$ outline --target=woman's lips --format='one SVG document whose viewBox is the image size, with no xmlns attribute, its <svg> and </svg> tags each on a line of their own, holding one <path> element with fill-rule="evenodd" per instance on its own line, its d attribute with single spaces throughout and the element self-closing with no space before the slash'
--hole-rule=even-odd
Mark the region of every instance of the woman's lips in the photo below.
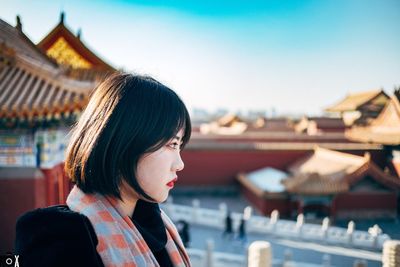
<svg viewBox="0 0 400 267">
<path fill-rule="evenodd" d="M 173 188 L 174 187 L 174 183 L 177 181 L 177 177 L 176 177 L 165 185 L 168 185 L 166 186 Z"/>
</svg>

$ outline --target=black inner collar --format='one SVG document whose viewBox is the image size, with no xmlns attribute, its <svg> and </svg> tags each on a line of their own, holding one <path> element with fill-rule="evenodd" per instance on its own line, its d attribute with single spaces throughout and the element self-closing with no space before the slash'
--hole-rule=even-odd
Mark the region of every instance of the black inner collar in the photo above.
<svg viewBox="0 0 400 267">
<path fill-rule="evenodd" d="M 131 219 L 145 240 L 147 244 L 153 253 L 164 249 L 167 241 L 167 237 L 166 230 L 164 223 L 161 216 L 161 211 L 159 207 L 158 203 L 152 203 L 142 200 L 138 200 L 134 211 Z"/>
</svg>

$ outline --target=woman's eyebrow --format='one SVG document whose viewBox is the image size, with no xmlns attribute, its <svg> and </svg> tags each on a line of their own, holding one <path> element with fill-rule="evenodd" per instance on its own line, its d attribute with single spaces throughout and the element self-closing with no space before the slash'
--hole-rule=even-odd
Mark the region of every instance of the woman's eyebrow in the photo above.
<svg viewBox="0 0 400 267">
<path fill-rule="evenodd" d="M 182 138 L 178 136 L 175 136 L 174 139 L 178 140 L 176 141 L 181 141 Z"/>
</svg>

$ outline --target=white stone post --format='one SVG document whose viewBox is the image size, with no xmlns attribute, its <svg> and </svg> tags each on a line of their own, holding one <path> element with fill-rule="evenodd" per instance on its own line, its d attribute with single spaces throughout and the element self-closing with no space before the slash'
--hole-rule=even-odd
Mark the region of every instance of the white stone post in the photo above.
<svg viewBox="0 0 400 267">
<path fill-rule="evenodd" d="M 223 229 L 225 222 L 226 215 L 227 217 L 228 209 L 226 203 L 222 202 L 219 204 L 220 218 L 220 224 Z"/>
<path fill-rule="evenodd" d="M 378 238 L 381 233 L 382 233 L 382 229 L 376 224 L 374 226 L 369 228 L 368 231 L 368 232 L 373 238 L 373 246 L 374 248 L 378 248 Z"/>
<path fill-rule="evenodd" d="M 353 242 L 353 236 L 355 228 L 355 223 L 352 221 L 351 220 L 348 224 L 347 231 L 348 240 L 348 244 L 351 245 Z"/>
<path fill-rule="evenodd" d="M 327 242 L 328 236 L 328 232 L 330 225 L 330 221 L 329 217 L 325 217 L 322 222 L 321 230 L 323 234 L 323 238 L 325 242 Z"/>
<path fill-rule="evenodd" d="M 279 211 L 277 210 L 273 210 L 271 213 L 270 220 L 271 230 L 273 234 L 275 233 L 276 225 L 279 219 Z"/>
<path fill-rule="evenodd" d="M 396 267 L 400 266 L 400 240 L 388 240 L 383 243 L 382 259 L 382 266 L 387 267 Z"/>
<path fill-rule="evenodd" d="M 205 266 L 203 267 L 212 267 L 214 266 L 213 257 L 214 241 L 212 239 L 208 239 L 206 243 L 206 257 Z"/>
<path fill-rule="evenodd" d="M 252 215 L 252 208 L 251 206 L 247 206 L 247 208 L 246 206 L 243 212 L 243 219 L 247 221 L 248 220 L 249 220 Z"/>
<path fill-rule="evenodd" d="M 200 204 L 200 200 L 196 199 L 193 199 L 192 204 L 193 209 L 192 210 L 192 223 L 197 223 L 198 219 L 198 216 Z"/>
<path fill-rule="evenodd" d="M 302 230 L 304 223 L 304 215 L 302 213 L 297 216 L 296 227 L 296 231 L 299 237 L 303 236 L 302 235 Z"/>
<path fill-rule="evenodd" d="M 265 241 L 256 241 L 252 243 L 251 243 L 248 249 L 248 261 L 247 259 L 248 264 L 247 267 L 271 267 L 272 265 L 272 252 L 270 243 Z"/>
</svg>

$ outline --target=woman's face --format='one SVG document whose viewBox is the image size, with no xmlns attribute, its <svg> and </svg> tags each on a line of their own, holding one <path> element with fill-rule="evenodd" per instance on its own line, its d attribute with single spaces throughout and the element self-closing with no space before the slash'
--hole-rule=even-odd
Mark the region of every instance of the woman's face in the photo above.
<svg viewBox="0 0 400 267">
<path fill-rule="evenodd" d="M 180 130 L 177 134 L 175 138 L 171 139 L 168 143 L 155 152 L 145 154 L 139 159 L 137 167 L 137 180 L 142 189 L 157 202 L 163 202 L 167 199 L 169 192 L 173 187 L 178 178 L 177 173 L 185 167 L 180 155 L 180 148 L 182 141 L 183 130 Z"/>
</svg>

